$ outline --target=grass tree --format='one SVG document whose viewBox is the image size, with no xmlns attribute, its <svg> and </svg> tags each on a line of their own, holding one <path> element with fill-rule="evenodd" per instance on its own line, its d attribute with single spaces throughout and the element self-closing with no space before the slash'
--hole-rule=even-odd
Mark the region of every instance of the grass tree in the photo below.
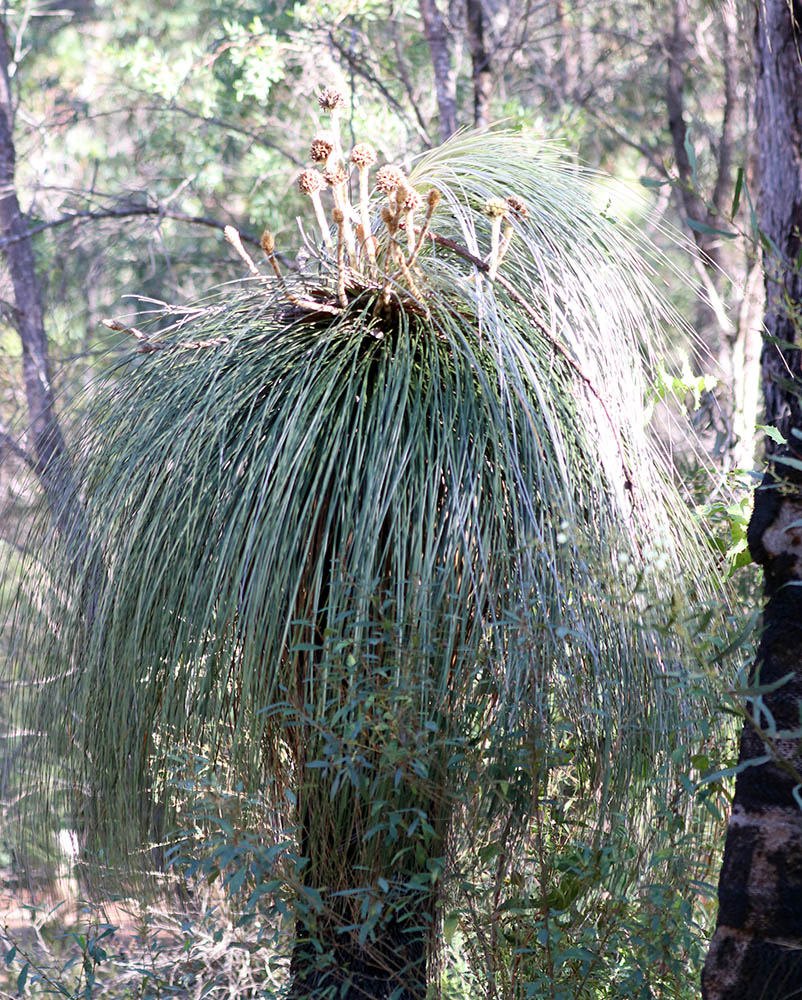
<svg viewBox="0 0 802 1000">
<path fill-rule="evenodd" d="M 609 592 L 634 580 L 651 599 L 667 594 L 678 570 L 689 593 L 704 585 L 704 561 L 696 531 L 643 420 L 643 400 L 665 310 L 652 291 L 640 239 L 598 203 L 597 179 L 568 162 L 548 143 L 502 132 L 461 135 L 419 159 L 409 176 L 359 145 L 352 178 L 359 204 L 349 201 L 348 163 L 335 129 L 312 149 L 326 174 L 306 170 L 299 181 L 326 232 L 309 238 L 298 267 L 281 271 L 273 235 L 262 238 L 267 261 L 246 260 L 252 276 L 134 332 L 139 348 L 95 395 L 76 460 L 88 532 L 79 557 L 61 558 L 57 533 L 29 574 L 41 598 L 19 627 L 19 644 L 49 683 L 26 688 L 42 737 L 37 751 L 53 788 L 68 772 L 86 845 L 120 855 L 174 822 L 165 762 L 179 746 L 225 761 L 246 787 L 260 787 L 295 831 L 296 931 L 292 962 L 292 996 L 423 998 L 434 971 L 438 917 L 455 803 L 466 771 L 501 766 L 510 741 L 529 748 L 528 795 L 535 801 L 546 749 L 567 714 L 581 715 L 599 783 L 589 791 L 599 830 L 628 796 L 632 777 L 673 745 L 685 711 L 665 685 L 677 655 L 670 637 L 642 626 L 635 597 L 610 609 Z M 515 822 L 528 822 L 525 800 Z"/>
</svg>

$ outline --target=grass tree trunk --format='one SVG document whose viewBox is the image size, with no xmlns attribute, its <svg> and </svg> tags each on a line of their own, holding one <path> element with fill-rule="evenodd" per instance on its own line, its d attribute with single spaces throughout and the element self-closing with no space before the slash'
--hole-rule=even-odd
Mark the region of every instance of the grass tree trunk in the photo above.
<svg viewBox="0 0 802 1000">
<path fill-rule="evenodd" d="M 763 0 L 756 5 L 757 123 L 760 164 L 760 226 L 765 237 L 766 313 L 766 334 L 761 362 L 767 423 L 775 425 L 787 443 L 771 447 L 770 466 L 757 493 L 749 533 L 750 551 L 764 569 L 767 603 L 764 611 L 763 634 L 752 675 L 755 692 L 749 700 L 740 749 L 740 765 L 720 878 L 718 922 L 702 978 L 704 1000 L 744 1000 L 801 996 L 802 990 L 802 737 L 802 447 L 802 425 L 799 310 L 802 305 L 802 274 L 799 266 L 802 224 L 802 62 L 799 55 L 800 5 L 781 0 Z"/>
</svg>

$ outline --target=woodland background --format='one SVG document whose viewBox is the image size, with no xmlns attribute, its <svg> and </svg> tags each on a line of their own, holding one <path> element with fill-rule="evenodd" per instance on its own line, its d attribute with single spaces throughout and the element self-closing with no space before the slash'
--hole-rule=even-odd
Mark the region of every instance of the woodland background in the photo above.
<svg viewBox="0 0 802 1000">
<path fill-rule="evenodd" d="M 674 441 L 677 476 L 715 537 L 707 556 L 730 596 L 710 613 L 716 627 L 696 632 L 680 620 L 700 668 L 698 731 L 676 754 L 685 778 L 665 795 L 646 854 L 634 858 L 622 842 L 597 853 L 568 832 L 544 853 L 538 826 L 554 818 L 547 803 L 518 861 L 506 855 L 502 836 L 465 847 L 467 891 L 444 914 L 442 993 L 450 997 L 691 997 L 715 919 L 715 893 L 737 749 L 731 718 L 738 717 L 738 669 L 749 657 L 759 601 L 744 538 L 757 459 L 763 278 L 755 203 L 753 7 L 697 0 L 567 3 L 558 0 L 453 0 L 313 2 L 113 3 L 109 0 L 31 2 L 4 4 L 0 170 L 5 190 L 15 190 L 23 215 L 6 223 L 1 241 L 10 262 L 16 249 L 30 248 L 43 308 L 38 327 L 14 293 L 9 271 L 0 276 L 0 540 L 7 551 L 5 603 L 10 604 L 19 534 L 40 498 L 64 472 L 58 456 L 81 438 L 81 410 L 95 379 L 131 348 L 130 335 L 102 326 L 108 316 L 129 324 L 144 310 L 201 299 L 209 288 L 242 278 L 243 264 L 220 236 L 224 225 L 235 225 L 252 249 L 268 223 L 279 246 L 294 243 L 295 218 L 304 210 L 296 182 L 318 121 L 315 96 L 332 84 L 350 97 L 345 134 L 374 142 L 382 161 L 406 162 L 459 130 L 498 122 L 551 139 L 579 163 L 606 171 L 631 186 L 608 211 L 625 214 L 665 250 L 667 265 L 654 279 L 688 323 L 671 332 L 669 352 L 652 390 L 652 403 L 668 402 L 693 425 L 696 442 Z M 122 996 L 258 996 L 282 975 L 247 934 L 238 894 L 255 873 L 230 846 L 251 836 L 252 805 L 207 762 L 196 761 L 192 782 L 201 808 L 221 818 L 213 833 L 198 825 L 206 860 L 188 862 L 206 879 L 191 908 L 170 896 L 147 909 L 129 901 L 84 908 L 68 854 L 20 854 L 13 832 L 19 811 L 18 762 L 11 751 L 0 755 L 0 794 L 7 834 L 1 844 L 7 900 L 6 995 Z M 9 747 L 16 722 L 7 710 L 3 722 Z M 526 895 L 534 871 L 543 899 Z M 632 873 L 613 887 L 609 872 Z M 712 685 L 718 713 L 707 715 Z"/>
</svg>

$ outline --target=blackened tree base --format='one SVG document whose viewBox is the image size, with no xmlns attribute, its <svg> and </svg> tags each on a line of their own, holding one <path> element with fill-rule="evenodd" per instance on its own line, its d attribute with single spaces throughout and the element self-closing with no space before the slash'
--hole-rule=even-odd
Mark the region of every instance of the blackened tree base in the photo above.
<svg viewBox="0 0 802 1000">
<path fill-rule="evenodd" d="M 799 734 L 802 727 L 802 475 L 778 457 L 757 492 L 748 540 L 753 557 L 764 566 L 767 603 L 764 612 L 762 637 L 750 682 L 756 692 L 749 698 L 740 747 L 740 763 L 719 885 L 719 912 L 717 926 L 702 976 L 703 1000 L 790 1000 L 802 997 L 802 741 Z"/>
<path fill-rule="evenodd" d="M 377 928 L 369 940 L 360 943 L 358 930 L 344 929 L 341 921 L 320 921 L 312 933 L 300 920 L 297 926 L 297 938 L 292 957 L 291 968 L 293 983 L 289 996 L 290 1000 L 388 1000 L 425 1000 L 427 993 L 427 952 L 431 936 L 428 921 L 424 920 L 416 927 L 405 930 L 392 920 Z"/>
</svg>

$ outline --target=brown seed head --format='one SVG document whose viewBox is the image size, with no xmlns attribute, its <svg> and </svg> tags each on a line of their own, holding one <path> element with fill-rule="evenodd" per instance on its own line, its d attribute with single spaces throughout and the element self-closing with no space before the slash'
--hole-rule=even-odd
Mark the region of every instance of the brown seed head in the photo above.
<svg viewBox="0 0 802 1000">
<path fill-rule="evenodd" d="M 438 205 L 441 198 L 441 193 L 437 188 L 433 188 L 428 192 L 427 199 L 427 203 L 430 211 L 433 211 Z"/>
<path fill-rule="evenodd" d="M 348 175 L 344 168 L 338 165 L 336 168 L 330 169 L 325 171 L 323 177 L 328 184 L 333 187 L 344 184 L 348 180 Z"/>
<path fill-rule="evenodd" d="M 335 111 L 345 109 L 346 105 L 344 95 L 338 90 L 331 87 L 325 87 L 321 93 L 318 99 L 319 106 L 323 111 L 331 113 Z"/>
<path fill-rule="evenodd" d="M 423 198 L 417 191 L 410 186 L 404 185 L 399 191 L 397 195 L 398 203 L 402 206 L 406 212 L 412 212 L 417 211 L 423 206 Z"/>
<path fill-rule="evenodd" d="M 509 213 L 509 206 L 505 200 L 500 198 L 490 198 L 484 203 L 482 211 L 486 215 L 493 219 L 503 217 Z"/>
<path fill-rule="evenodd" d="M 391 231 L 395 231 L 397 224 L 394 212 L 390 208 L 388 205 L 384 205 L 381 210 L 381 218 Z"/>
<path fill-rule="evenodd" d="M 351 161 L 359 168 L 369 167 L 375 164 L 377 160 L 377 154 L 375 149 L 370 145 L 366 143 L 361 143 L 354 146 L 351 151 L 350 156 Z"/>
<path fill-rule="evenodd" d="M 334 142 L 328 135 L 322 134 L 315 137 L 310 148 L 310 158 L 315 162 L 325 162 L 328 158 L 334 149 Z"/>
<path fill-rule="evenodd" d="M 275 240 L 273 234 L 267 229 L 265 229 L 261 237 L 260 243 L 262 248 L 269 257 L 273 255 L 275 248 Z"/>
<path fill-rule="evenodd" d="M 326 181 L 319 171 L 313 168 L 309 168 L 301 173 L 298 182 L 299 189 L 302 193 L 310 195 L 323 189 L 326 185 Z"/>
<path fill-rule="evenodd" d="M 526 220 L 529 216 L 529 211 L 525 202 L 517 196 L 509 196 L 505 199 L 507 204 L 522 220 Z"/>
<path fill-rule="evenodd" d="M 339 224 L 343 223 L 344 219 L 344 214 L 341 209 L 335 207 L 332 211 L 332 218 L 335 224 Z"/>
<path fill-rule="evenodd" d="M 376 185 L 379 191 L 386 194 L 394 191 L 404 183 L 405 178 L 403 172 L 397 165 L 391 164 L 387 164 L 378 169 L 376 176 Z"/>
</svg>

